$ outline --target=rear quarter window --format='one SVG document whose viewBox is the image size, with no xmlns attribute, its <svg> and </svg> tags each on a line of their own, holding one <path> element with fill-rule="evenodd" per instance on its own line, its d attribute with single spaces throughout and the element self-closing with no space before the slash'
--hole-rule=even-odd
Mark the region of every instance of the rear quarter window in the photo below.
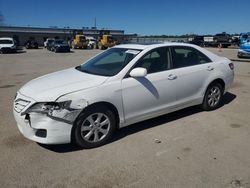
<svg viewBox="0 0 250 188">
<path fill-rule="evenodd" d="M 212 62 L 210 58 L 209 58 L 204 54 L 198 50 L 194 48 L 190 47 L 182 46 L 174 46 L 176 47 L 172 47 L 172 54 L 173 64 L 173 68 L 179 68 L 184 67 L 197 65 L 207 63 Z"/>
</svg>

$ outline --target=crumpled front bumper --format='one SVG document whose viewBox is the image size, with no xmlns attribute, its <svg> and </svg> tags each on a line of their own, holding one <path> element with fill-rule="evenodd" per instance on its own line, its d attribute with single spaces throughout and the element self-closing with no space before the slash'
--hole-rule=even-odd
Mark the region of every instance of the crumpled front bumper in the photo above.
<svg viewBox="0 0 250 188">
<path fill-rule="evenodd" d="M 46 144 L 59 144 L 70 143 L 71 141 L 71 130 L 73 125 L 65 122 L 59 121 L 52 119 L 45 114 L 33 113 L 26 114 L 22 115 L 20 114 L 23 112 L 35 103 L 37 102 L 33 100 L 34 99 L 22 95 L 18 93 L 15 100 L 13 108 L 13 112 L 19 131 L 27 138 L 36 142 Z"/>
</svg>

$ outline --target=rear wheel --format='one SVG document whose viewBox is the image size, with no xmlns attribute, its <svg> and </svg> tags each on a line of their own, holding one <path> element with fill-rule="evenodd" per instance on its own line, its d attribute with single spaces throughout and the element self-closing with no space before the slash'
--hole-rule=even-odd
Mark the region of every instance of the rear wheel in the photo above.
<svg viewBox="0 0 250 188">
<path fill-rule="evenodd" d="M 95 108 L 90 108 L 90 109 L 80 114 L 79 118 L 76 120 L 72 134 L 73 134 L 73 138 L 76 144 L 81 147 L 84 148 L 92 148 L 100 146 L 106 143 L 110 138 L 115 130 L 115 123 L 116 125 L 115 117 L 113 112 L 107 108 L 102 106 L 99 106 Z"/>
<path fill-rule="evenodd" d="M 216 109 L 220 106 L 222 97 L 223 95 L 223 88 L 221 84 L 217 82 L 210 84 L 210 86 L 208 87 L 204 97 L 202 105 L 202 109 L 208 111 Z"/>
</svg>

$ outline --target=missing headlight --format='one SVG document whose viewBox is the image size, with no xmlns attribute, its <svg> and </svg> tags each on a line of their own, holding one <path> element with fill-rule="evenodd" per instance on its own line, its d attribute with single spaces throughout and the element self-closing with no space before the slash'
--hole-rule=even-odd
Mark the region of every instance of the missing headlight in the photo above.
<svg viewBox="0 0 250 188">
<path fill-rule="evenodd" d="M 71 124 L 73 123 L 75 119 L 79 114 L 84 107 L 85 107 L 87 103 L 81 104 L 75 105 L 78 103 L 76 102 L 69 101 L 65 101 L 63 102 L 53 102 L 41 103 L 37 103 L 32 106 L 26 111 L 23 113 L 21 114 L 23 115 L 27 114 L 38 113 L 45 114 L 52 119 L 53 119 L 65 122 Z M 82 102 L 83 103 L 83 101 L 79 101 L 77 102 Z"/>
</svg>

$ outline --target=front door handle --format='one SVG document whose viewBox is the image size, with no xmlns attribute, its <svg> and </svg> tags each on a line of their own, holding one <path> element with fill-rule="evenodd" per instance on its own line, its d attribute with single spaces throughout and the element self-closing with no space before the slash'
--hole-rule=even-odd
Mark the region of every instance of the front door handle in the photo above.
<svg viewBox="0 0 250 188">
<path fill-rule="evenodd" d="M 214 70 L 214 67 L 210 66 L 209 67 L 208 65 L 207 70 L 210 71 Z"/>
<path fill-rule="evenodd" d="M 171 74 L 168 76 L 168 80 L 173 80 L 177 78 L 177 76 L 173 74 Z"/>
</svg>

